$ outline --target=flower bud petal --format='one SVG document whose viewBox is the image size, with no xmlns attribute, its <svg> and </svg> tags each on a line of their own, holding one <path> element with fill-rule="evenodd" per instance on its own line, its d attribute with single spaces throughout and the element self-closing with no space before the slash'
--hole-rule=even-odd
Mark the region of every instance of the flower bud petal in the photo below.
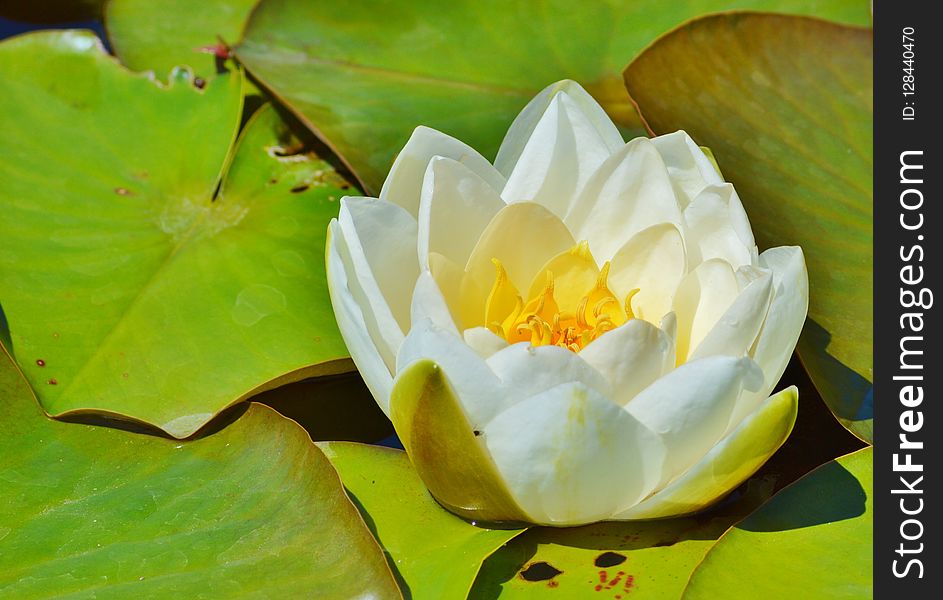
<svg viewBox="0 0 943 600">
<path fill-rule="evenodd" d="M 589 181 L 565 217 L 565 221 L 577 239 L 590 241 L 592 251 L 603 260 L 609 260 L 635 234 L 658 223 L 673 223 L 680 226 L 682 220 L 681 209 L 665 164 L 653 143 L 645 138 L 638 138 L 629 142 L 605 160 Z"/>
<path fill-rule="evenodd" d="M 678 316 L 677 364 L 682 364 L 688 360 L 693 351 L 707 335 L 720 318 L 733 303 L 739 294 L 739 284 L 735 273 L 730 264 L 721 259 L 712 259 L 696 266 L 680 283 L 673 298 L 672 311 Z"/>
<path fill-rule="evenodd" d="M 327 280 L 337 323 L 349 351 L 369 390 L 385 413 L 389 415 L 389 401 L 395 367 L 395 357 L 391 357 L 394 369 L 388 366 L 380 352 L 380 344 L 389 353 L 390 349 L 384 344 L 371 336 L 370 331 L 376 329 L 367 326 L 368 317 L 363 314 L 369 308 L 369 304 L 359 302 L 350 289 L 356 289 L 356 285 L 350 281 L 346 266 L 341 258 L 338 239 L 342 234 L 336 221 L 330 224 L 327 239 Z"/>
<path fill-rule="evenodd" d="M 764 386 L 756 392 L 744 394 L 731 417 L 731 428 L 768 396 L 783 374 L 790 359 L 803 327 L 808 308 L 809 282 L 802 250 L 798 246 L 773 248 L 762 253 L 758 263 L 772 272 L 772 298 L 768 312 L 751 354 L 764 373 Z"/>
<path fill-rule="evenodd" d="M 530 520 L 513 499 L 480 437 L 481 432 L 472 428 L 453 390 L 441 368 L 431 360 L 420 360 L 404 368 L 396 379 L 391 398 L 391 419 L 412 463 L 434 497 L 449 510 L 469 520 L 495 522 L 513 522 Z"/>
<path fill-rule="evenodd" d="M 641 392 L 674 367 L 674 347 L 673 338 L 657 327 L 640 319 L 633 319 L 623 326 L 606 333 L 580 352 L 580 357 L 604 376 L 612 387 L 611 397 L 614 402 L 624 406 Z"/>
<path fill-rule="evenodd" d="M 757 390 L 762 384 L 762 372 L 751 359 L 722 356 L 707 358 L 681 365 L 641 392 L 625 406 L 625 410 L 664 438 L 668 451 L 662 483 L 666 483 L 690 467 L 718 442 L 726 431 L 730 416 L 742 389 Z"/>
<path fill-rule="evenodd" d="M 646 519 L 672 517 L 697 512 L 728 494 L 760 468 L 785 441 L 793 428 L 798 408 L 798 390 L 793 386 L 769 398 L 741 422 L 737 428 L 716 445 L 697 463 L 663 489 L 644 501 L 615 516 L 616 519 Z"/>
<path fill-rule="evenodd" d="M 583 524 L 611 517 L 613 506 L 626 506 L 636 503 L 650 493 L 659 480 L 665 449 L 660 437 L 629 414 L 594 390 L 578 382 L 570 382 L 554 387 L 514 405 L 485 427 L 482 436 L 508 488 L 531 521 L 555 526 Z"/>
<path fill-rule="evenodd" d="M 685 131 L 677 131 L 672 133 L 653 138 L 652 142 L 660 152 L 669 172 L 673 184 L 677 192 L 682 208 L 686 207 L 706 186 L 723 183 L 723 179 L 711 161 Z"/>
<path fill-rule="evenodd" d="M 632 298 L 631 309 L 636 316 L 651 323 L 656 323 L 672 309 L 672 303 L 679 284 L 687 271 L 687 263 L 682 233 L 674 223 L 662 223 L 647 228 L 637 233 L 622 246 L 611 260 L 609 283 L 619 297 L 625 297 L 631 289 L 638 288 L 639 292 Z"/>
<path fill-rule="evenodd" d="M 747 268 L 752 274 L 752 279 L 740 292 L 734 301 L 717 321 L 691 354 L 688 360 L 693 361 L 705 357 L 717 355 L 740 356 L 746 355 L 753 345 L 767 315 L 772 295 L 772 274 L 769 270 L 751 269 Z"/>
<path fill-rule="evenodd" d="M 433 157 L 429 162 L 423 181 L 418 216 L 418 250 L 420 265 L 428 269 L 428 256 L 430 252 L 438 253 L 455 263 L 464 266 L 484 229 L 504 206 L 498 191 L 493 189 L 489 183 L 461 162 L 446 157 Z"/>
<path fill-rule="evenodd" d="M 496 190 L 502 190 L 505 184 L 504 177 L 484 158 L 475 150 L 463 142 L 431 128 L 419 126 L 414 131 L 404 147 L 398 154 L 380 191 L 379 198 L 401 206 L 414 216 L 418 214 L 421 191 L 427 166 L 433 157 L 440 156 L 454 159 L 462 163 L 491 185 Z"/>
</svg>

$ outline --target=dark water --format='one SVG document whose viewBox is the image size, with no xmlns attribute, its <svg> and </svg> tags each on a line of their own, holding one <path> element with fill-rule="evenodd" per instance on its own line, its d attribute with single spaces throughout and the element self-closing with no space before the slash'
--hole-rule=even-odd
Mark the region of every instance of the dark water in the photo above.
<svg viewBox="0 0 943 600">
<path fill-rule="evenodd" d="M 0 40 L 27 32 L 46 29 L 91 29 L 104 41 L 107 47 L 107 41 L 103 25 L 101 21 L 93 20 L 77 21 L 51 24 L 43 24 L 29 23 L 12 20 L 4 17 L 0 17 Z"/>
</svg>

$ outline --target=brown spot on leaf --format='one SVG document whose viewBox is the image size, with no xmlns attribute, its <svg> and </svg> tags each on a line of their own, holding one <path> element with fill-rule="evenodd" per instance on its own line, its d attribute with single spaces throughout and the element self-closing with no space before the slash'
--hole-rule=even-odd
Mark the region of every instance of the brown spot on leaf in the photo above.
<svg viewBox="0 0 943 600">
<path fill-rule="evenodd" d="M 38 359 L 37 358 L 36 363 L 39 367 L 44 367 L 46 364 L 44 360 L 42 359 Z"/>
<path fill-rule="evenodd" d="M 53 378 L 50 378 L 47 383 L 50 385 L 57 385 L 57 380 Z"/>
<path fill-rule="evenodd" d="M 126 188 L 122 187 L 119 187 L 115 188 L 114 192 L 119 195 L 124 196 L 134 195 L 134 193 L 130 190 Z"/>
<path fill-rule="evenodd" d="M 193 84 L 197 89 L 201 89 L 205 88 L 206 84 L 206 80 L 202 78 L 198 77 L 197 76 L 194 80 Z"/>
<path fill-rule="evenodd" d="M 277 146 L 272 149 L 272 154 L 277 157 L 287 157 L 300 155 L 306 151 L 305 144 L 298 142 L 287 146 Z"/>
<path fill-rule="evenodd" d="M 594 589 L 596 592 L 614 590 L 624 593 L 630 592 L 634 586 L 634 575 L 627 575 L 625 571 L 618 571 L 614 577 L 610 579 L 607 570 L 601 570 L 599 573 L 599 583 L 595 585 Z M 614 597 L 621 600 L 622 594 L 618 594 Z M 621 582 L 621 590 L 615 590 Z"/>
<path fill-rule="evenodd" d="M 533 582 L 550 580 L 563 572 L 544 561 L 540 561 L 529 564 L 525 569 L 520 572 L 520 576 L 523 580 Z"/>
<path fill-rule="evenodd" d="M 307 184 L 300 184 L 290 189 L 291 194 L 292 193 L 301 193 L 309 189 L 311 185 Z"/>
<path fill-rule="evenodd" d="M 231 51 L 224 43 L 220 42 L 219 43 L 195 48 L 194 51 L 209 54 L 213 54 L 218 60 L 225 60 L 231 58 Z"/>
<path fill-rule="evenodd" d="M 619 565 L 626 561 L 626 556 L 615 552 L 607 551 L 597 556 L 594 562 L 595 566 L 601 568 L 606 568 Z"/>
</svg>

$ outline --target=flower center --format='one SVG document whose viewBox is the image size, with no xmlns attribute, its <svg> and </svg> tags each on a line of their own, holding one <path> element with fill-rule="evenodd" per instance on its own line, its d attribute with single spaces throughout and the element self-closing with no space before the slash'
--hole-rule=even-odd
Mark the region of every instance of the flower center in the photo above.
<svg viewBox="0 0 943 600">
<path fill-rule="evenodd" d="M 631 298 L 640 290 L 632 289 L 621 302 L 609 288 L 607 282 L 610 266 L 608 260 L 600 270 L 589 253 L 587 242 L 580 242 L 576 247 L 552 260 L 539 272 L 532 285 L 526 302 L 509 278 L 501 262 L 495 258 L 491 259 L 496 269 L 495 280 L 487 300 L 484 317 L 488 328 L 511 343 L 529 341 L 533 346 L 555 345 L 578 352 L 600 336 L 634 318 L 631 307 Z"/>
</svg>

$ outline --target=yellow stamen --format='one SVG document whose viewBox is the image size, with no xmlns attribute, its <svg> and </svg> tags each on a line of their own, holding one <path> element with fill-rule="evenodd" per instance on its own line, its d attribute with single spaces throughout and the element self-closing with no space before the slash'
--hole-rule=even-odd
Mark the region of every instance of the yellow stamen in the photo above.
<svg viewBox="0 0 943 600">
<path fill-rule="evenodd" d="M 633 288 L 621 303 L 607 285 L 610 266 L 608 262 L 598 269 L 586 242 L 580 242 L 577 246 L 549 261 L 531 285 L 530 299 L 525 303 L 499 261 L 495 258 L 496 278 L 485 309 L 487 327 L 511 343 L 529 341 L 533 346 L 556 345 L 577 352 L 602 335 L 635 317 L 631 308 L 631 299 L 639 290 Z M 580 296 L 574 285 L 591 286 L 588 292 Z M 560 269 L 563 274 L 559 281 L 555 276 L 555 269 Z M 556 289 L 560 280 L 566 285 L 566 289 Z M 564 308 L 558 304 L 557 298 L 564 299 Z M 541 275 L 544 283 L 539 284 Z"/>
<path fill-rule="evenodd" d="M 503 337 L 507 336 L 508 327 L 517 319 L 523 305 L 523 301 L 514 285 L 510 281 L 501 262 L 497 258 L 491 259 L 496 269 L 495 281 L 486 302 L 485 313 L 485 323 L 493 331 Z"/>
<path fill-rule="evenodd" d="M 530 323 L 532 317 L 537 317 L 540 321 L 553 324 L 555 316 L 560 312 L 554 297 L 554 278 L 551 272 L 547 270 L 546 284 L 541 293 L 526 303 L 515 319 L 519 326 L 505 328 L 510 333 L 506 339 L 510 342 L 525 341 L 529 339 L 543 339 L 543 327 L 539 336 L 535 332 L 532 336 L 528 333 L 533 327 Z"/>
</svg>

